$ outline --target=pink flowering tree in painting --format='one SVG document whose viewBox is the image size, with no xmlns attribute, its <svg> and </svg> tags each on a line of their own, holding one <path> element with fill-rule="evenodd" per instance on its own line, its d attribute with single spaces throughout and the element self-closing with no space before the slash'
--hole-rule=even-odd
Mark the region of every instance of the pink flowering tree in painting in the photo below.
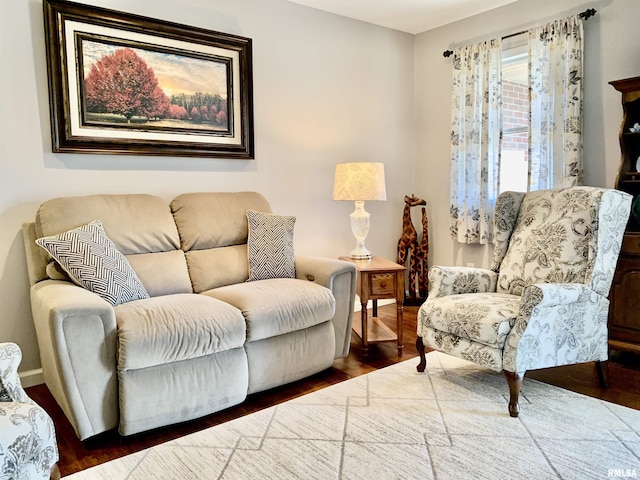
<svg viewBox="0 0 640 480">
<path fill-rule="evenodd" d="M 137 116 L 149 118 L 160 118 L 168 114 L 170 103 L 169 99 L 159 86 L 157 79 L 152 68 L 130 48 L 120 48 L 110 55 L 105 55 L 91 67 L 89 74 L 85 78 L 85 94 L 87 111 L 97 113 L 110 113 L 122 115 L 130 122 L 132 117 Z"/>
<path fill-rule="evenodd" d="M 168 114 L 169 118 L 178 119 L 182 120 L 188 118 L 189 115 L 187 111 L 184 107 L 179 105 L 171 104 L 169 108 Z"/>
<path fill-rule="evenodd" d="M 216 121 L 220 124 L 226 124 L 228 119 L 227 116 L 227 115 L 224 110 L 222 110 L 217 114 L 216 119 Z"/>
</svg>

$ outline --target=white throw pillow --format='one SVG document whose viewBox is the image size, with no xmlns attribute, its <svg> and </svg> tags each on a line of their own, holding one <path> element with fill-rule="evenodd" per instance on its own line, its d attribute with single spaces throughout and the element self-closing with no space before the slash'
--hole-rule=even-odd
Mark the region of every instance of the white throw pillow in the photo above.
<svg viewBox="0 0 640 480">
<path fill-rule="evenodd" d="M 249 281 L 277 278 L 296 278 L 293 240 L 295 217 L 269 214 L 248 209 L 247 213 L 248 225 L 248 241 Z"/>
<path fill-rule="evenodd" d="M 95 220 L 87 224 L 66 232 L 53 236 L 39 238 L 35 242 L 51 255 L 77 284 L 95 293 L 114 306 L 123 303 L 139 299 L 149 298 L 147 291 L 126 258 L 108 237 L 105 232 L 100 221 Z"/>
</svg>

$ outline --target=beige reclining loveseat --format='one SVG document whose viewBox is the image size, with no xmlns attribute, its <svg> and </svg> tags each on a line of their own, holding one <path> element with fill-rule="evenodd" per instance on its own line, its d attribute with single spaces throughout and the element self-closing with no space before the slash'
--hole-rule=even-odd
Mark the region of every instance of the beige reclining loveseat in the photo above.
<svg viewBox="0 0 640 480">
<path fill-rule="evenodd" d="M 265 238 L 254 240 L 254 247 L 248 248 L 249 223 L 246 212 L 271 212 L 267 199 L 256 192 L 231 193 L 186 193 L 168 203 L 156 196 L 142 194 L 110 195 L 56 198 L 41 204 L 34 223 L 25 224 L 23 229 L 31 290 L 32 309 L 46 384 L 82 440 L 116 427 L 123 436 L 200 417 L 243 402 L 247 395 L 298 380 L 330 367 L 335 359 L 348 355 L 356 276 L 353 264 L 319 257 L 295 256 L 294 278 L 249 279 L 249 265 L 270 269 L 269 248 L 279 248 L 267 225 Z M 134 274 L 124 281 L 116 277 L 94 287 L 108 292 L 102 296 L 74 283 L 47 251 L 36 243 L 37 238 L 49 239 L 68 231 L 73 233 L 106 235 Z M 111 299 L 108 294 L 120 290 L 132 279 L 143 284 Z M 62 246 L 75 250 L 75 238 Z M 91 266 L 90 276 L 103 268 Z M 257 243 L 258 252 L 249 257 Z"/>
</svg>

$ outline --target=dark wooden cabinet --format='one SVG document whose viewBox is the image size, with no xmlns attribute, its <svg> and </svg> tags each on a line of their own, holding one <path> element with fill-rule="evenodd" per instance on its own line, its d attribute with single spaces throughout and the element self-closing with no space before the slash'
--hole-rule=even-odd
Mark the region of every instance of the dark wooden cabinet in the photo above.
<svg viewBox="0 0 640 480">
<path fill-rule="evenodd" d="M 616 188 L 629 193 L 634 197 L 632 212 L 626 229 L 610 295 L 609 326 L 609 344 L 611 349 L 640 352 L 640 150 L 640 77 L 609 82 L 612 86 L 622 94 L 623 117 L 619 134 L 621 153 L 621 159 L 616 180 Z"/>
<path fill-rule="evenodd" d="M 609 325 L 609 344 L 612 349 L 640 352 L 640 234 L 625 234 L 621 251 L 610 295 Z"/>
</svg>

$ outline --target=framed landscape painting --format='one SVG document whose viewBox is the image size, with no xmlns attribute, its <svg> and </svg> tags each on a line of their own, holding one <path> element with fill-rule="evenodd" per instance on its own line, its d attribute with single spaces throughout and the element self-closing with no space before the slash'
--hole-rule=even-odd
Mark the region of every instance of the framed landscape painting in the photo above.
<svg viewBox="0 0 640 480">
<path fill-rule="evenodd" d="M 252 39 L 61 0 L 44 0 L 44 11 L 53 152 L 212 157 L 254 159 L 252 80 Z"/>
</svg>

